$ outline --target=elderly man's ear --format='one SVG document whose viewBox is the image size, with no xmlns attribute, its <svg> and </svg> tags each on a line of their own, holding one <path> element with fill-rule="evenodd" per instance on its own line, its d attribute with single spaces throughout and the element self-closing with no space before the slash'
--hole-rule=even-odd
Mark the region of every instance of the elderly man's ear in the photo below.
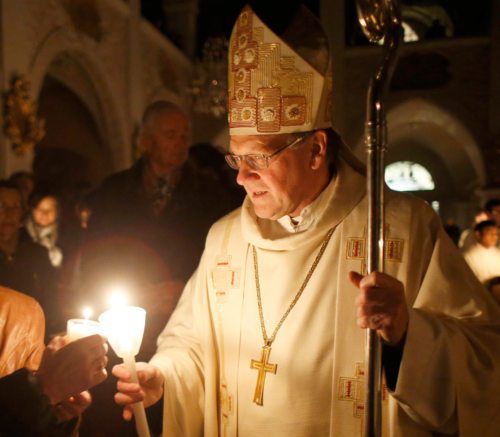
<svg viewBox="0 0 500 437">
<path fill-rule="evenodd" d="M 311 158 L 310 163 L 311 169 L 316 170 L 322 166 L 326 161 L 327 157 L 327 136 L 324 131 L 320 130 L 320 131 L 315 132 L 313 139 L 313 144 L 311 148 Z"/>
</svg>

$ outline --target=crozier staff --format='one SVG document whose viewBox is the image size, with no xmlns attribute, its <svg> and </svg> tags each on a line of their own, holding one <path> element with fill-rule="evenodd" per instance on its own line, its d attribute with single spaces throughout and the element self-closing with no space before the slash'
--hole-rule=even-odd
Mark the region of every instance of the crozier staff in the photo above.
<svg viewBox="0 0 500 437">
<path fill-rule="evenodd" d="M 131 418 L 130 404 L 142 399 L 148 406 L 164 396 L 164 436 L 255 436 L 360 436 L 363 425 L 364 328 L 375 329 L 383 343 L 382 358 L 387 388 L 383 402 L 384 436 L 431 437 L 435 432 L 491 435 L 500 425 L 496 413 L 499 382 L 499 310 L 471 273 L 442 228 L 439 219 L 427 204 L 401 193 L 386 192 L 386 272 L 366 275 L 366 180 L 363 169 L 330 126 L 331 78 L 327 40 L 317 20 L 302 8 L 287 26 L 273 26 L 247 6 L 238 17 L 231 37 L 229 59 L 229 122 L 231 141 L 227 162 L 238 171 L 237 181 L 248 193 L 241 208 L 218 221 L 210 230 L 200 265 L 186 286 L 176 310 L 159 339 L 157 352 L 149 363 L 138 364 L 140 385 L 131 383 L 128 372 L 120 365 L 112 370 L 119 379 L 116 401 L 125 406 L 124 417 Z M 483 399 L 471 405 L 467 399 Z"/>
<path fill-rule="evenodd" d="M 387 0 L 381 3 L 373 0 L 357 0 L 358 19 L 367 38 L 372 42 L 384 41 L 384 56 L 377 70 L 372 76 L 368 86 L 365 131 L 365 143 L 367 151 L 367 187 L 368 209 L 367 244 L 367 273 L 384 272 L 385 232 L 384 175 L 385 171 L 384 157 L 386 149 L 387 133 L 385 105 L 385 99 L 393 72 L 396 65 L 398 51 L 401 41 L 401 18 L 398 0 Z M 364 427 L 363 436 L 368 437 L 379 437 L 381 433 L 382 374 L 381 370 L 382 348 L 379 337 L 375 329 L 368 329 L 366 339 L 365 366 L 366 380 L 365 384 Z M 374 316 L 376 321 L 379 316 Z"/>
</svg>

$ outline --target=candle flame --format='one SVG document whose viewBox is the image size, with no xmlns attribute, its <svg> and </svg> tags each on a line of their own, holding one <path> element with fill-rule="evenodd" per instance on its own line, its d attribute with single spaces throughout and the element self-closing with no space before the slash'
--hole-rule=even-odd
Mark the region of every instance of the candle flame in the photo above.
<svg viewBox="0 0 500 437">
<path fill-rule="evenodd" d="M 89 320 L 93 313 L 92 309 L 89 307 L 84 307 L 82 312 L 85 320 Z"/>
</svg>

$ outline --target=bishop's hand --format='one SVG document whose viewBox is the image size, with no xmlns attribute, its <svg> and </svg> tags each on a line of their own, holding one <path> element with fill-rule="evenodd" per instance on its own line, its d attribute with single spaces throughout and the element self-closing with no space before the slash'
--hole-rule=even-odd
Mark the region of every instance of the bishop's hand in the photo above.
<svg viewBox="0 0 500 437">
<path fill-rule="evenodd" d="M 356 299 L 357 315 L 357 323 L 360 328 L 367 328 L 376 330 L 381 339 L 390 346 L 399 346 L 405 337 L 408 325 L 409 317 L 408 308 L 404 292 L 404 286 L 399 280 L 384 273 L 377 272 L 373 272 L 367 276 L 363 276 L 356 272 L 351 271 L 349 274 L 349 279 L 355 286 L 359 288 L 359 293 Z"/>
<path fill-rule="evenodd" d="M 123 417 L 127 421 L 131 420 L 133 415 L 132 404 L 143 401 L 145 407 L 149 407 L 158 401 L 163 394 L 163 385 L 164 379 L 162 374 L 156 366 L 139 361 L 136 365 L 139 384 L 131 382 L 131 374 L 123 364 L 115 365 L 112 370 L 113 375 L 118 378 L 117 387 L 118 391 L 114 397 L 116 404 L 124 406 Z"/>
</svg>

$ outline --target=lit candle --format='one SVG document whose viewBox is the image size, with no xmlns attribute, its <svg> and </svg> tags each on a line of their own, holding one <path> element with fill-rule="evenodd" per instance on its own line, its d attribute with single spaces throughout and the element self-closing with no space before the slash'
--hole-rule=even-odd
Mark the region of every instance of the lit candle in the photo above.
<svg viewBox="0 0 500 437">
<path fill-rule="evenodd" d="M 101 334 L 101 327 L 98 321 L 90 320 L 89 319 L 92 314 L 92 310 L 86 306 L 83 311 L 84 319 L 69 319 L 67 322 L 67 335 L 68 342 L 74 341 L 81 338 L 95 334 Z"/>
<path fill-rule="evenodd" d="M 138 383 L 138 380 L 135 363 L 135 357 L 139 351 L 144 331 L 146 311 L 142 308 L 131 306 L 126 306 L 122 304 L 115 307 L 103 313 L 99 317 L 99 321 L 107 338 L 109 343 L 117 355 L 122 358 L 127 369 L 130 373 L 132 382 Z M 143 402 L 140 402 L 132 404 L 136 425 L 136 429 L 139 437 L 149 437 L 150 434 Z"/>
</svg>

